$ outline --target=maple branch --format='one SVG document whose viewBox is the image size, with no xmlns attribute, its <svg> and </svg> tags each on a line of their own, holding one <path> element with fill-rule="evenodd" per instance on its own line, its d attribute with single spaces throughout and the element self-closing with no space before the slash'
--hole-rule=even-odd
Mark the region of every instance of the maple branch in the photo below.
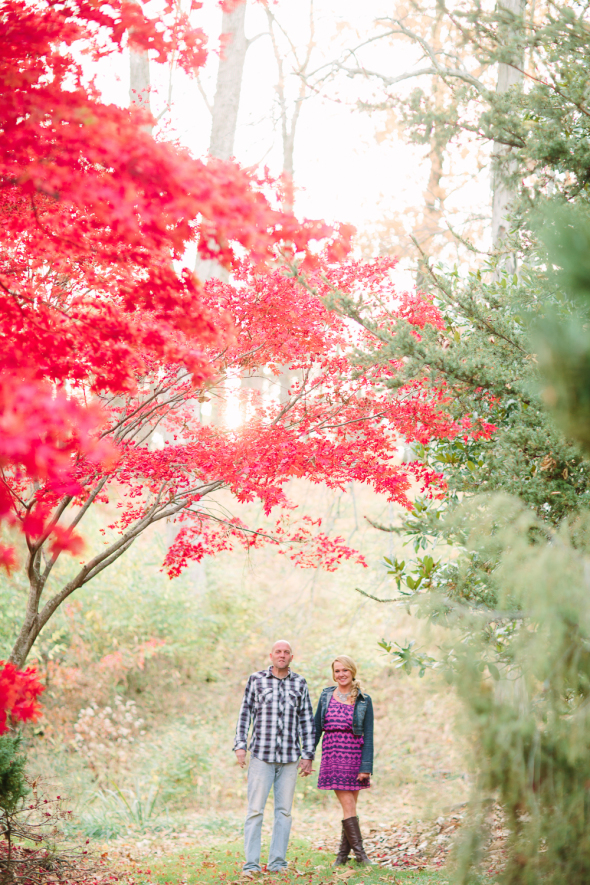
<svg viewBox="0 0 590 885">
<path fill-rule="evenodd" d="M 131 416 L 124 416 L 118 424 L 119 429 L 114 436 L 117 440 L 131 439 L 144 428 L 154 414 L 184 399 L 185 395 L 183 391 L 179 391 L 166 401 L 158 402 L 157 399 L 162 394 L 167 393 L 173 389 L 175 384 L 171 383 L 166 386 L 161 386 L 143 403 L 134 410 Z M 146 413 L 145 408 L 149 403 L 154 403 Z M 187 377 L 188 373 L 183 377 Z"/>
<path fill-rule="evenodd" d="M 69 525 L 67 530 L 72 531 L 80 522 L 98 495 L 103 489 L 109 478 L 108 476 L 103 476 L 98 482 L 94 488 L 89 494 L 86 500 Z"/>
<path fill-rule="evenodd" d="M 60 236 L 60 235 L 48 230 L 43 224 L 40 219 L 33 194 L 30 199 L 32 212 L 39 227 L 46 236 L 65 243 L 77 250 L 80 245 L 66 237 Z M 48 194 L 41 189 L 37 188 L 43 194 L 54 197 L 54 199 L 59 199 L 59 194 L 57 193 Z"/>
<path fill-rule="evenodd" d="M 132 418 L 146 406 L 159 396 L 163 392 L 168 388 L 164 386 L 160 386 L 155 388 L 151 396 L 149 397 L 135 408 L 132 412 L 127 414 L 114 424 L 102 433 L 100 438 L 112 433 L 116 436 L 116 430 L 124 424 L 124 423 Z M 187 372 L 185 377 L 187 377 L 189 373 Z M 113 397 L 111 400 L 117 398 Z"/>
<path fill-rule="evenodd" d="M 166 486 L 163 484 L 148 512 L 120 537 L 109 546 L 107 550 L 101 552 L 83 566 L 78 575 L 45 605 L 39 616 L 42 627 L 57 608 L 71 593 L 91 580 L 97 574 L 121 556 L 147 527 L 162 519 L 170 518 L 186 506 L 183 500 L 173 502 L 166 502 L 158 514 L 158 509 Z M 203 496 L 214 491 L 222 485 L 222 481 L 215 481 L 204 486 L 198 487 L 198 491 L 192 491 L 191 494 L 199 493 Z M 190 493 L 185 493 L 181 498 L 185 497 Z"/>
<path fill-rule="evenodd" d="M 221 524 L 223 524 L 231 528 L 232 530 L 250 534 L 260 536 L 280 545 L 281 541 L 275 537 L 266 533 L 256 530 L 250 529 L 244 526 L 233 523 L 216 516 L 207 511 L 195 511 L 188 508 L 189 512 L 198 515 L 205 513 L 207 519 L 211 519 Z"/>
<path fill-rule="evenodd" d="M 303 396 L 308 393 L 308 392 L 305 386 L 312 368 L 308 368 L 305 372 L 302 387 L 298 395 L 287 403 L 276 417 L 271 423 L 271 426 L 275 426 L 295 405 L 301 398 Z"/>
<path fill-rule="evenodd" d="M 262 349 L 264 345 L 262 344 L 257 346 L 244 353 L 239 355 L 236 359 L 237 361 L 241 361 L 247 357 L 257 352 Z"/>
<path fill-rule="evenodd" d="M 359 423 L 366 421 L 373 420 L 387 415 L 386 411 L 378 413 L 369 415 L 361 418 L 351 419 L 340 424 L 333 425 L 322 423 L 319 426 L 319 428 L 324 429 L 337 429 L 345 426 L 350 424 Z M 314 432 L 316 429 L 314 426 Z"/>
</svg>

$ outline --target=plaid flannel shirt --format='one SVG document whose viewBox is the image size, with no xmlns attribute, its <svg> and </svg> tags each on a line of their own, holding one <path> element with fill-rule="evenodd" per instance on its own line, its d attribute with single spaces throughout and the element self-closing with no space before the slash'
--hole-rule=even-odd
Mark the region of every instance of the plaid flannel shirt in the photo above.
<svg viewBox="0 0 590 885">
<path fill-rule="evenodd" d="M 285 763 L 297 761 L 301 755 L 303 759 L 313 759 L 315 748 L 315 734 L 313 713 L 306 680 L 291 670 L 283 680 L 274 676 L 271 667 L 253 674 L 249 677 L 239 714 L 233 751 L 247 748 L 248 734 L 251 721 L 253 722 L 252 740 L 249 748 L 253 756 L 265 762 Z"/>
</svg>

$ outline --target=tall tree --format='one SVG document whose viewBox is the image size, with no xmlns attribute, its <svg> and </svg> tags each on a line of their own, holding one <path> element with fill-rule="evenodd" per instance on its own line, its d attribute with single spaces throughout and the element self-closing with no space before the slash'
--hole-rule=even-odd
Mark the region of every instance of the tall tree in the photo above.
<svg viewBox="0 0 590 885">
<path fill-rule="evenodd" d="M 456 117 L 461 94 L 453 78 L 457 75 L 460 83 L 473 81 L 482 72 L 471 47 L 465 44 L 453 13 L 439 3 L 421 4 L 399 2 L 390 15 L 380 16 L 359 42 L 307 75 L 308 86 L 313 90 L 330 92 L 330 83 L 339 85 L 342 75 L 357 82 L 355 97 L 358 111 L 372 113 L 379 121 L 376 137 L 381 142 L 393 136 L 426 149 L 424 156 L 425 183 L 422 198 L 374 223 L 373 230 L 364 234 L 368 250 L 417 258 L 419 285 L 428 285 L 427 275 L 423 273 L 425 256 L 464 262 L 471 257 L 464 239 L 480 239 L 485 213 L 481 206 L 467 210 L 460 195 L 469 193 L 480 172 L 485 158 L 458 133 Z M 375 65 L 375 47 L 380 43 L 389 47 L 385 57 L 392 60 L 388 67 Z M 399 73 L 400 49 L 407 56 L 409 47 L 416 50 L 411 64 Z"/>
<path fill-rule="evenodd" d="M 150 109 L 150 90 L 151 86 L 149 56 L 148 51 L 144 49 L 142 50 L 134 46 L 134 36 L 132 30 L 129 35 L 129 99 L 131 105 L 135 105 L 145 110 L 149 115 Z M 137 3 L 138 13 L 141 13 L 141 7 Z"/>
<path fill-rule="evenodd" d="M 234 156 L 237 124 L 244 67 L 248 43 L 245 32 L 246 2 L 240 2 L 230 10 L 224 10 L 222 20 L 222 48 L 218 69 L 215 94 L 211 110 L 212 121 L 209 150 L 211 156 L 226 160 Z"/>
<path fill-rule="evenodd" d="M 277 71 L 277 79 L 275 87 L 278 109 L 282 148 L 282 173 L 284 180 L 284 194 L 283 203 L 286 209 L 292 209 L 294 204 L 295 144 L 297 129 L 304 101 L 310 96 L 310 90 L 306 79 L 316 46 L 315 39 L 315 13 L 313 0 L 309 0 L 307 40 L 304 45 L 298 47 L 289 35 L 289 29 L 280 19 L 280 11 L 268 4 L 264 5 Z M 294 94 L 290 95 L 289 80 L 295 84 Z"/>
</svg>

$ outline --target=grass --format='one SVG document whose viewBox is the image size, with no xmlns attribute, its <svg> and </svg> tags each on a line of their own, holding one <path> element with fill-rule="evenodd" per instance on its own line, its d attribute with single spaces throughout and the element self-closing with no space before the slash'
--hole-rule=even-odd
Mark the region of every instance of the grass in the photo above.
<svg viewBox="0 0 590 885">
<path fill-rule="evenodd" d="M 304 885 L 321 885 L 325 883 L 356 885 L 381 885 L 385 883 L 397 885 L 449 885 L 449 879 L 445 872 L 420 870 L 394 871 L 377 867 L 358 867 L 354 861 L 345 866 L 332 869 L 333 855 L 324 850 L 313 849 L 308 841 L 293 838 L 288 852 L 289 870 L 281 874 L 266 874 L 258 880 L 265 885 L 275 882 L 279 885 L 304 881 Z M 167 853 L 159 857 L 148 857 L 141 863 L 141 869 L 134 868 L 133 875 L 136 885 L 217 885 L 224 883 L 230 885 L 239 882 L 243 861 L 243 853 L 234 841 L 211 848 L 194 851 L 187 849 Z M 263 845 L 262 862 L 269 847 Z M 127 866 L 126 873 L 131 872 Z"/>
</svg>

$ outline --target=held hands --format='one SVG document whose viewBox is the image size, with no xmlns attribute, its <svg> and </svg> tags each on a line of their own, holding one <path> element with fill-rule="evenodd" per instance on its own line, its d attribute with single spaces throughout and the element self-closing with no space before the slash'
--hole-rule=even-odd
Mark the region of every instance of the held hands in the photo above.
<svg viewBox="0 0 590 885">
<path fill-rule="evenodd" d="M 301 759 L 299 763 L 299 769 L 301 777 L 306 777 L 312 773 L 312 761 L 314 760 L 308 759 Z"/>
<path fill-rule="evenodd" d="M 360 782 L 369 781 L 370 777 L 371 776 L 369 772 L 360 772 L 357 777 L 357 781 Z"/>
<path fill-rule="evenodd" d="M 242 769 L 246 767 L 246 750 L 242 749 L 235 750 L 235 752 L 237 763 Z"/>
</svg>

